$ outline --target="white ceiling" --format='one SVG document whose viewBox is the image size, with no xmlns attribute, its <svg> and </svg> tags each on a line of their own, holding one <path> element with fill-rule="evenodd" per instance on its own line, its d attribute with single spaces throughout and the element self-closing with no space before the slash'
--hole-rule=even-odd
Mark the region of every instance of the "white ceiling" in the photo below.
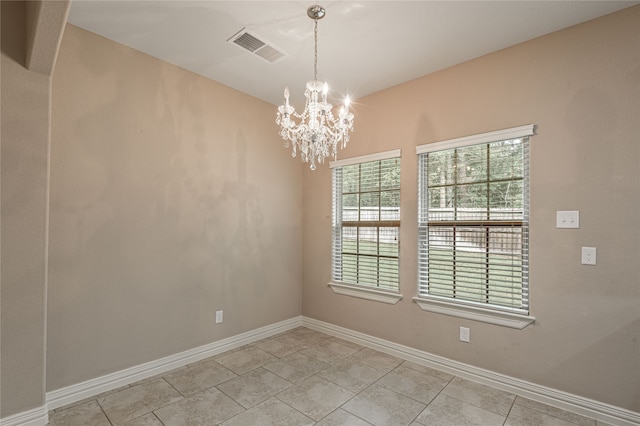
<svg viewBox="0 0 640 426">
<path fill-rule="evenodd" d="M 319 21 L 318 78 L 330 82 L 330 101 L 340 102 L 346 93 L 355 99 L 515 44 L 640 3 L 640 1 L 384 1 L 360 0 L 356 1 L 315 1 L 326 8 L 326 17 Z M 305 82 L 313 78 L 313 20 L 307 17 L 306 10 L 315 0 L 301 1 L 114 1 L 74 0 L 69 17 L 70 23 L 209 78 L 273 104 L 281 104 L 284 87 L 289 86 L 294 106 L 301 107 Z M 243 28 L 285 53 L 283 58 L 271 63 L 226 40 Z"/>
</svg>

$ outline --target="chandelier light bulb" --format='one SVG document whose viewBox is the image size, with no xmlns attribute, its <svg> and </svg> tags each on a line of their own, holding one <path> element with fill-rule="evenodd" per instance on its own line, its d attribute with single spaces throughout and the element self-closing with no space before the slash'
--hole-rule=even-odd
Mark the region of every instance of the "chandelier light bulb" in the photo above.
<svg viewBox="0 0 640 426">
<path fill-rule="evenodd" d="M 289 92 L 288 87 L 284 89 L 284 104 L 278 107 L 276 119 L 276 124 L 280 125 L 280 135 L 284 140 L 285 147 L 292 146 L 292 156 L 296 157 L 299 150 L 301 161 L 310 163 L 311 170 L 315 170 L 317 163 L 323 164 L 326 158 L 330 156 L 337 160 L 338 144 L 342 148 L 346 147 L 349 140 L 349 132 L 353 132 L 353 114 L 349 112 L 350 99 L 348 95 L 345 100 L 345 105 L 341 107 L 338 117 L 334 117 L 332 111 L 332 105 L 327 102 L 329 88 L 327 82 L 317 80 L 317 62 L 318 20 L 325 16 L 325 9 L 317 4 L 308 8 L 307 15 L 314 20 L 314 79 L 306 83 L 305 98 L 305 106 L 302 113 L 297 113 L 289 103 Z"/>
</svg>

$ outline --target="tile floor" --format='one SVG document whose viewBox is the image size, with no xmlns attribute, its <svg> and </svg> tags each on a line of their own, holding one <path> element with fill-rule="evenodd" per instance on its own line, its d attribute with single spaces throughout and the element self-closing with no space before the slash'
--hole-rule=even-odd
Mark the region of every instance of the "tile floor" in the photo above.
<svg viewBox="0 0 640 426">
<path fill-rule="evenodd" d="M 269 425 L 314 425 L 323 426 L 346 425 L 360 426 L 373 425 L 542 425 L 546 426 L 599 425 L 595 420 L 542 404 L 413 363 L 309 329 L 302 327 L 143 381 L 50 412 L 50 425 L 119 426 L 236 425 L 240 426 Z"/>
</svg>

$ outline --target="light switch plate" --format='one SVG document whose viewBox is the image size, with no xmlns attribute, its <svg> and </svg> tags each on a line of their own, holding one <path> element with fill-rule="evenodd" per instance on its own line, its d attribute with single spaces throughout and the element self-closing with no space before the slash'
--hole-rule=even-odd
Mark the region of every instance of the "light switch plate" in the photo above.
<svg viewBox="0 0 640 426">
<path fill-rule="evenodd" d="M 557 219 L 556 228 L 579 228 L 579 211 L 557 211 Z"/>
</svg>

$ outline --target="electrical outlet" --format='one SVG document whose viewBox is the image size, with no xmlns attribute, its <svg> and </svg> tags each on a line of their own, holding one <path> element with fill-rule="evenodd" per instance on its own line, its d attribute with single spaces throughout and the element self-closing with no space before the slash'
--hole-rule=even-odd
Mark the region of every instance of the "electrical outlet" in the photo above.
<svg viewBox="0 0 640 426">
<path fill-rule="evenodd" d="M 557 217 L 556 228 L 579 228 L 579 211 L 557 211 Z"/>
<path fill-rule="evenodd" d="M 582 250 L 581 263 L 585 265 L 596 265 L 596 259 L 597 251 L 595 247 L 582 247 Z"/>
<path fill-rule="evenodd" d="M 223 312 L 221 309 L 220 311 L 216 311 L 215 322 L 217 324 L 222 323 L 223 321 Z"/>
<path fill-rule="evenodd" d="M 460 337 L 459 335 L 460 341 L 468 343 L 470 342 L 470 329 L 466 327 L 460 327 L 460 332 L 459 330 Z"/>
</svg>

